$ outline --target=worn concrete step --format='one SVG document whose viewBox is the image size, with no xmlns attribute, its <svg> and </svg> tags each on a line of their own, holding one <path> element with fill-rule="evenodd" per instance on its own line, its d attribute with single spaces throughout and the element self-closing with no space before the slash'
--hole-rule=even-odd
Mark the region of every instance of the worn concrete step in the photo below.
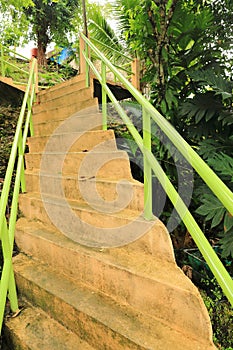
<svg viewBox="0 0 233 350">
<path fill-rule="evenodd" d="M 38 125 L 40 125 L 44 123 L 51 123 L 51 121 L 53 121 L 57 122 L 63 120 L 63 121 L 67 119 L 69 117 L 74 115 L 75 114 L 81 114 L 81 112 L 87 116 L 90 114 L 98 113 L 98 100 L 95 98 L 90 98 L 83 101 L 75 101 L 74 99 L 73 103 L 68 106 L 64 106 L 58 107 L 55 104 L 53 108 L 49 110 L 45 110 L 38 113 L 33 113 L 32 119 L 35 126 L 35 135 L 38 135 L 37 129 Z M 48 132 L 50 133 L 46 132 L 42 135 L 48 135 L 52 133 L 54 129 L 52 129 Z M 45 130 L 46 131 L 46 127 Z"/>
<path fill-rule="evenodd" d="M 69 175 L 74 174 L 83 180 L 94 177 L 99 178 L 124 179 L 132 179 L 130 164 L 127 153 L 123 151 L 108 152 L 104 151 L 82 152 L 55 152 L 51 153 L 46 151 L 42 153 L 29 153 L 25 155 L 27 170 L 31 170 L 40 169 L 41 173 L 49 175 Z"/>
<path fill-rule="evenodd" d="M 124 247 L 99 250 L 82 247 L 76 243 L 71 241 L 59 232 L 39 223 L 34 226 L 25 219 L 21 219 L 17 226 L 16 241 L 22 252 L 32 255 L 37 261 L 45 262 L 54 269 L 58 269 L 62 273 L 110 297 L 121 304 L 130 306 L 139 311 L 152 317 L 156 316 L 176 330 L 187 333 L 191 337 L 196 338 L 197 334 L 204 339 L 208 338 L 210 331 L 209 317 L 202 300 L 196 288 L 176 265 L 171 253 L 172 249 L 167 234 L 162 225 L 158 220 L 152 230 L 136 242 Z M 158 240 L 154 241 L 154 247 L 149 247 L 149 242 L 152 234 L 157 235 Z M 154 250 L 154 255 L 144 252 L 148 249 Z"/>
<path fill-rule="evenodd" d="M 149 223 L 144 221 L 144 226 L 142 226 L 142 231 L 138 237 L 133 237 L 130 233 L 130 227 L 126 227 L 125 235 L 129 235 L 125 245 L 123 241 L 119 248 L 108 246 L 106 248 L 90 247 L 86 244 L 81 245 L 65 235 L 63 231 L 49 223 L 43 223 L 37 219 L 31 220 L 25 217 L 21 217 L 17 222 L 16 239 L 17 244 L 20 249 L 27 254 L 35 254 L 35 258 L 46 261 L 50 264 L 55 265 L 53 260 L 57 255 L 59 264 L 57 265 L 64 273 L 73 276 L 73 273 L 80 273 L 82 265 L 81 260 L 85 263 L 86 260 L 92 267 L 97 266 L 95 261 L 96 258 L 100 260 L 107 258 L 107 261 L 111 264 L 119 265 L 135 271 L 138 262 L 141 270 L 145 269 L 144 273 L 159 273 L 158 267 L 154 270 L 148 266 L 155 266 L 160 261 L 159 266 L 161 261 L 165 264 L 174 264 L 175 262 L 173 250 L 170 237 L 165 227 L 156 217 L 153 222 Z M 95 280 L 92 275 L 86 282 L 94 283 L 103 280 L 103 277 Z M 47 249 L 53 251 L 58 250 L 55 255 L 48 253 L 48 260 L 45 256 Z M 77 226 L 76 234 L 82 234 Z M 41 250 L 36 251 L 39 243 Z M 94 260 L 90 259 L 92 254 Z M 64 255 L 61 254 L 64 248 Z M 47 248 L 43 246 L 47 243 Z M 87 278 L 88 274 L 83 276 Z"/>
<path fill-rule="evenodd" d="M 34 307 L 22 300 L 24 307 L 18 317 L 11 318 L 7 318 L 4 325 L 4 333 L 6 344 L 10 350 L 59 350 L 93 350 L 96 349 L 84 341 L 78 336 L 49 316 L 46 310 L 44 312 L 42 309 Z"/>
<path fill-rule="evenodd" d="M 64 119 L 52 120 L 45 122 L 39 123 L 34 125 L 35 136 L 48 136 L 52 137 L 55 135 L 79 132 L 80 133 L 97 130 L 102 130 L 102 117 L 101 113 L 97 112 L 95 108 L 90 107 L 84 111 L 80 111 Z"/>
<path fill-rule="evenodd" d="M 39 136 L 29 137 L 28 140 L 29 151 L 32 153 L 36 153 L 44 151 L 46 144 L 47 146 L 46 151 L 60 152 L 63 149 L 69 149 L 70 152 L 84 152 L 92 150 L 96 145 L 100 149 L 105 148 L 105 142 L 110 141 L 112 141 L 112 145 L 108 142 L 107 147 L 111 147 L 112 150 L 116 150 L 116 145 L 114 131 L 112 130 L 93 130 L 95 131 L 79 132 L 71 132 L 56 134 L 49 136 Z"/>
<path fill-rule="evenodd" d="M 66 81 L 59 84 L 57 84 L 51 87 L 50 88 L 39 92 L 37 95 L 36 103 L 39 104 L 52 100 L 55 98 L 62 96 L 65 94 L 68 94 L 72 92 L 77 91 L 86 87 L 85 75 L 78 75 Z"/>
<path fill-rule="evenodd" d="M 39 113 L 43 111 L 49 111 L 54 109 L 54 105 L 57 108 L 63 107 L 67 107 L 74 103 L 78 104 L 77 103 L 77 102 L 81 103 L 86 100 L 93 98 L 93 92 L 91 88 L 84 88 L 80 89 L 78 86 L 77 89 L 73 91 L 69 92 L 66 91 L 66 89 L 63 89 L 63 93 L 57 96 L 55 96 L 50 100 L 46 100 L 42 103 L 38 103 L 33 105 L 33 114 L 35 114 Z"/>
<path fill-rule="evenodd" d="M 144 188 L 143 184 L 135 180 L 127 181 L 120 181 L 107 179 L 85 178 L 80 178 L 76 175 L 63 176 L 59 175 L 48 175 L 33 171 L 25 171 L 26 187 L 27 192 L 41 192 L 58 197 L 63 197 L 80 202 L 86 202 L 90 204 L 95 204 L 100 205 L 103 201 L 114 209 L 119 208 L 124 204 L 124 207 L 142 212 L 144 207 Z M 121 200 L 118 200 L 120 196 Z"/>
<path fill-rule="evenodd" d="M 19 208 L 22 214 L 30 220 L 38 220 L 42 222 L 56 227 L 68 237 L 73 240 L 87 246 L 96 247 L 104 247 L 124 245 L 137 239 L 145 234 L 153 224 L 153 221 L 146 221 L 143 217 L 143 213 L 135 210 L 125 209 L 121 207 L 119 208 L 105 202 L 98 204 L 79 202 L 62 197 L 58 198 L 47 194 L 28 193 L 20 196 L 19 203 Z"/>
<path fill-rule="evenodd" d="M 142 350 L 147 350 L 151 349 L 162 350 L 171 349 L 178 350 L 185 349 L 208 350 L 213 349 L 210 339 L 203 339 L 199 333 L 194 339 L 184 332 L 178 332 L 162 322 L 158 313 L 153 317 L 144 314 L 128 306 L 117 303 L 108 297 L 69 278 L 48 268 L 48 266 L 40 263 L 21 254 L 13 259 L 17 285 L 20 293 L 31 302 L 44 309 L 49 315 L 57 320 L 92 346 L 100 350 L 106 349 L 111 350 L 123 350 L 127 349 Z M 145 288 L 141 286 L 141 292 Z"/>
</svg>

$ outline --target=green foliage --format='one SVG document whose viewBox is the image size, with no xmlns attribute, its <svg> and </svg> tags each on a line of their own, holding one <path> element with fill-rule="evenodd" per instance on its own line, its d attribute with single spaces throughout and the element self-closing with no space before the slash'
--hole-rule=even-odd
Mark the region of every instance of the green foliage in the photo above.
<svg viewBox="0 0 233 350">
<path fill-rule="evenodd" d="M 13 140 L 16 126 L 20 110 L 19 108 L 9 107 L 10 108 L 5 107 L 1 107 L 0 110 L 0 178 L 4 178 L 7 166 Z"/>
<path fill-rule="evenodd" d="M 69 79 L 77 74 L 77 71 L 71 67 L 67 64 L 62 65 L 58 65 L 55 63 L 50 63 L 45 69 L 41 67 L 39 70 L 39 78 L 38 82 L 39 86 L 43 87 L 47 87 L 52 86 L 65 80 Z"/>
<path fill-rule="evenodd" d="M 207 1 L 188 2 L 183 0 L 159 1 L 144 0 L 139 4 L 137 0 L 117 0 L 115 8 L 116 14 L 119 19 L 119 27 L 121 31 L 121 37 L 125 39 L 128 47 L 140 57 L 142 64 L 142 83 L 149 85 L 151 89 L 151 101 L 174 125 L 178 125 L 183 130 L 185 125 L 179 125 L 180 112 L 180 104 L 182 109 L 183 124 L 186 124 L 185 118 L 195 117 L 197 124 L 201 119 L 211 121 L 217 113 L 220 120 L 230 123 L 232 115 L 222 109 L 222 102 L 231 98 L 232 90 L 232 85 L 227 82 L 224 75 L 223 54 L 223 48 L 225 48 L 225 41 L 229 42 L 228 36 L 220 32 L 219 28 L 224 26 L 225 30 L 231 23 L 229 16 L 224 16 L 224 23 L 218 19 L 223 12 L 221 8 L 225 6 L 225 10 L 229 15 L 230 9 L 229 1 L 225 0 L 225 5 L 217 4 L 217 8 Z M 208 89 L 202 90 L 199 85 L 203 86 L 208 80 Z M 185 100 L 186 105 L 182 106 Z"/>
<path fill-rule="evenodd" d="M 195 95 L 193 97 L 189 96 L 180 104 L 179 113 L 186 123 L 188 122 L 188 127 L 200 125 L 199 126 L 203 131 L 198 130 L 198 135 L 200 139 L 203 136 L 207 137 L 216 133 L 216 131 L 223 133 L 230 134 L 231 130 L 230 126 L 233 124 L 232 101 L 232 94 L 233 84 L 231 80 L 223 75 L 223 72 L 219 66 L 219 72 L 218 74 L 211 68 L 204 70 L 199 70 L 191 73 L 190 77 L 192 84 L 192 93 L 196 91 Z"/>
<path fill-rule="evenodd" d="M 1 0 L 0 2 L 0 6 L 4 9 L 11 7 L 13 7 L 19 10 L 20 9 L 23 7 L 26 7 L 33 6 L 33 4 L 32 0 Z"/>
<path fill-rule="evenodd" d="M 222 252 L 222 257 L 226 258 L 230 256 L 233 258 L 233 218 L 231 214 L 227 211 L 223 205 L 206 187 L 200 186 L 199 190 L 200 200 L 201 204 L 195 212 L 200 215 L 205 217 L 205 221 L 211 221 L 210 229 L 217 228 L 218 233 L 221 238 L 219 242 L 221 246 Z M 215 171 L 228 185 L 233 190 L 233 158 L 226 154 L 222 153 L 218 153 L 214 150 L 210 148 L 210 152 L 209 157 L 206 159 L 208 164 L 212 167 Z M 208 148 L 208 143 L 204 143 Z M 207 148 L 204 152 L 208 152 Z"/>
<path fill-rule="evenodd" d="M 210 280 L 206 279 L 204 282 L 205 286 L 205 290 L 202 290 L 201 293 L 205 304 L 209 313 L 213 329 L 214 341 L 217 347 L 222 350 L 233 350 L 233 340 L 232 336 L 233 330 L 233 310 L 229 302 L 225 298 L 221 289 L 215 279 Z"/>
<path fill-rule="evenodd" d="M 120 42 L 115 33 L 111 25 L 106 18 L 106 8 L 94 3 L 95 4 L 88 4 L 87 10 L 88 18 L 88 32 L 95 45 L 99 48 L 104 55 L 114 63 L 117 62 L 118 66 L 126 61 L 122 56 L 123 52 L 125 49 Z"/>
<path fill-rule="evenodd" d="M 20 9 L 16 7 L 12 6 L 4 6 L 0 0 L 0 11 L 2 14 L 0 24 L 0 35 L 1 43 L 6 46 L 16 46 L 23 43 L 27 42 L 27 36 L 24 34 L 27 33 L 29 23 L 28 23 L 27 19 Z M 22 39 L 23 36 L 23 41 Z"/>
<path fill-rule="evenodd" d="M 43 50 L 45 52 L 48 44 L 53 41 L 60 45 L 67 45 L 68 41 L 67 35 L 72 29 L 72 18 L 74 17 L 77 10 L 77 0 L 58 0 L 54 1 L 48 0 L 33 0 L 34 6 L 29 7 L 24 10 L 31 23 L 31 38 L 35 40 L 38 44 L 38 48 Z"/>
</svg>

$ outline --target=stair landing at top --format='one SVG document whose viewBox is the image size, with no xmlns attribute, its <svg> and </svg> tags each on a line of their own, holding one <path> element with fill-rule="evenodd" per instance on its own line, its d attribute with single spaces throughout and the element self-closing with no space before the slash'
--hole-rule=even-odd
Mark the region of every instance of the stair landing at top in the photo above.
<svg viewBox="0 0 233 350">
<path fill-rule="evenodd" d="M 24 86 L 16 85 L 14 84 L 12 79 L 10 78 L 4 77 L 0 77 L 0 104 L 3 105 L 14 105 L 18 106 L 22 104 L 22 102 L 24 94 L 25 87 Z"/>
</svg>

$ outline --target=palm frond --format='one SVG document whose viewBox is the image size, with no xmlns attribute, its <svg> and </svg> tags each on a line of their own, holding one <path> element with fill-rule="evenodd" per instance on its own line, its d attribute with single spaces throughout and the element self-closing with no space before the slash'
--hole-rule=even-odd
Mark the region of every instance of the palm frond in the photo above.
<svg viewBox="0 0 233 350">
<path fill-rule="evenodd" d="M 91 39 L 95 42 L 96 46 L 110 59 L 112 59 L 118 64 L 122 64 L 127 62 L 127 58 L 125 55 L 125 48 L 120 41 L 117 36 L 111 25 L 105 17 L 101 10 L 101 8 L 95 4 L 89 7 L 89 16 L 88 30 L 90 34 Z"/>
</svg>

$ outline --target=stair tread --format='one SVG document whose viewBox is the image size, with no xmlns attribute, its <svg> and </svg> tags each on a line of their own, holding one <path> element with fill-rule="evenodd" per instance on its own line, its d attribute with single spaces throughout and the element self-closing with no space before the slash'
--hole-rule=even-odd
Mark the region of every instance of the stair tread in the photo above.
<svg viewBox="0 0 233 350">
<path fill-rule="evenodd" d="M 41 176 L 57 179 L 58 178 L 67 179 L 78 180 L 78 178 L 77 174 L 73 173 L 75 174 L 50 174 L 44 173 L 44 174 L 39 171 L 39 169 L 26 169 L 25 171 L 25 175 L 28 174 L 28 175 Z M 113 184 L 117 185 L 119 182 L 120 181 L 116 179 L 106 178 L 90 177 L 89 179 L 87 176 L 86 180 L 93 182 L 94 182 L 105 184 L 106 183 Z M 127 183 L 129 183 L 140 188 L 142 188 L 144 187 L 143 183 L 139 182 L 140 181 L 133 179 L 135 178 L 130 178 L 132 179 L 127 179 Z M 84 180 L 86 179 L 84 178 L 83 178 Z"/>
<path fill-rule="evenodd" d="M 58 106 L 46 108 L 46 106 L 45 105 L 44 109 L 40 109 L 39 111 L 36 110 L 40 108 L 38 107 L 41 105 L 35 105 L 33 111 L 33 117 L 39 116 L 38 115 L 46 112 L 53 113 L 55 111 L 66 110 L 67 108 L 67 106 Z M 83 99 L 85 100 L 80 100 L 76 102 L 77 106 L 81 106 L 79 105 L 83 103 L 88 103 L 92 101 L 93 103 L 93 107 L 96 106 L 97 106 L 97 100 L 91 96 L 88 98 Z M 43 104 L 44 106 L 44 103 Z M 75 104 L 74 105 L 75 107 Z M 35 122 L 35 119 L 34 120 Z"/>
<path fill-rule="evenodd" d="M 39 98 L 41 96 L 43 96 L 51 92 L 53 92 L 60 89 L 64 89 L 65 87 L 73 85 L 80 82 L 85 81 L 85 74 L 80 74 L 63 82 L 55 84 L 56 85 L 52 86 L 45 90 L 40 91 L 38 94 Z"/>
<path fill-rule="evenodd" d="M 107 142 L 112 144 L 111 149 L 117 149 L 115 138 L 114 131 L 109 129 L 108 131 L 100 130 L 93 130 L 84 132 L 82 131 L 75 131 L 67 132 L 69 131 L 55 133 L 51 136 L 37 136 L 29 137 L 27 141 L 29 146 L 30 152 L 42 152 L 45 148 L 49 141 L 51 147 L 55 150 L 63 149 L 67 146 L 73 150 L 87 151 L 92 149 L 100 144 L 104 146 Z"/>
<path fill-rule="evenodd" d="M 21 254 L 14 258 L 14 263 L 16 275 L 20 274 L 24 278 L 47 292 L 48 294 L 56 296 L 56 300 L 63 302 L 79 312 L 86 315 L 95 320 L 94 322 L 100 323 L 137 344 L 144 349 L 151 349 L 162 350 L 169 349 L 183 350 L 184 342 L 186 350 L 190 349 L 203 350 L 203 344 L 180 333 L 161 322 L 161 320 L 155 317 L 149 317 L 129 307 L 115 302 L 106 296 L 101 295 L 94 290 L 88 289 L 84 285 L 78 284 L 65 276 L 58 274 L 53 270 L 49 269 L 46 265 L 42 265 L 39 261 L 35 261 Z M 205 349 L 208 350 L 208 345 Z M 209 349 L 213 348 L 210 345 Z"/>
<path fill-rule="evenodd" d="M 163 260 L 163 262 L 156 256 L 153 257 L 145 252 L 141 252 L 139 257 L 137 252 L 133 246 L 125 246 L 120 248 L 102 249 L 95 249 L 82 246 L 63 235 L 60 231 L 38 221 L 30 221 L 25 218 L 18 219 L 17 230 L 27 231 L 30 235 L 34 235 L 44 240 L 48 241 L 48 245 L 51 242 L 56 245 L 61 246 L 71 252 L 73 251 L 82 256 L 88 255 L 99 261 L 102 261 L 109 265 L 116 266 L 120 269 L 139 275 L 145 278 L 155 279 L 179 289 L 186 289 L 188 292 L 192 290 L 189 280 L 181 279 L 181 274 L 183 278 L 183 273 L 179 268 L 174 265 L 174 262 Z"/>
<path fill-rule="evenodd" d="M 56 107 L 51 107 L 48 109 L 42 109 L 38 111 L 37 111 L 35 106 L 34 110 L 35 109 L 33 112 L 33 117 L 37 117 L 38 115 L 46 112 L 50 113 L 54 111 L 66 110 L 67 108 L 67 106 L 60 107 L 58 106 L 54 106 Z M 77 106 L 79 106 L 85 102 L 87 104 L 91 102 L 94 104 L 88 107 L 96 107 L 97 105 L 97 100 L 94 98 L 90 96 L 90 98 L 89 99 L 85 99 L 85 101 L 77 101 L 77 102 L 74 106 L 77 104 Z M 37 124 L 36 122 L 36 118 L 33 118 L 34 123 Z M 49 121 L 50 120 L 46 121 L 49 122 Z M 52 119 L 51 122 L 53 121 Z M 87 106 L 86 108 L 88 108 Z"/>
<path fill-rule="evenodd" d="M 65 147 L 64 151 L 50 151 L 49 149 L 42 152 L 35 152 L 26 154 L 26 169 L 30 170 L 37 169 L 44 174 L 67 174 L 65 175 L 76 174 L 80 177 L 97 177 L 121 179 L 131 179 L 132 177 L 130 166 L 129 158 L 126 152 L 117 149 L 111 150 L 104 146 L 102 148 L 98 147 L 88 152 L 82 151 L 74 151 L 70 150 Z"/>
<path fill-rule="evenodd" d="M 54 96 L 52 99 L 44 101 L 43 103 L 34 104 L 33 107 L 33 113 L 35 114 L 41 111 L 49 110 L 53 109 L 53 107 L 54 103 L 55 104 L 57 108 L 58 106 L 63 107 L 70 104 L 69 98 L 70 99 L 71 98 L 78 97 L 77 102 L 81 102 L 90 99 L 94 98 L 93 97 L 92 89 L 90 88 L 83 87 L 77 91 L 73 91 L 69 92 L 64 95 L 62 94 L 63 95 Z"/>
<path fill-rule="evenodd" d="M 17 350 L 21 345 L 23 349 L 32 350 L 81 350 L 94 350 L 94 348 L 84 341 L 83 341 L 75 334 L 50 317 L 42 310 L 28 304 L 23 301 L 24 307 L 18 317 L 12 318 L 8 318 L 5 323 L 5 330 L 12 333 L 17 339 L 14 349 L 17 343 Z"/>
<path fill-rule="evenodd" d="M 103 213 L 112 217 L 118 217 L 123 219 L 127 219 L 131 220 L 132 218 L 136 218 L 138 223 L 142 223 L 146 226 L 151 227 L 152 225 L 150 222 L 144 219 L 143 214 L 135 210 L 127 208 L 122 209 L 114 213 L 106 213 L 105 207 L 101 205 L 95 204 L 95 208 L 92 207 L 91 203 L 82 202 L 72 199 L 63 198 L 48 194 L 43 193 L 43 199 L 41 198 L 41 194 L 37 192 L 29 192 L 21 195 L 21 198 L 25 197 L 32 200 L 36 200 L 45 203 L 49 203 L 65 207 L 69 204 L 70 208 L 84 211 L 93 213 L 97 213 L 97 209 L 101 213 Z"/>
<path fill-rule="evenodd" d="M 92 137 L 96 137 L 96 135 L 104 133 L 111 134 L 112 136 L 113 130 L 109 129 L 107 130 L 89 130 L 85 132 L 86 135 L 86 133 L 92 135 L 94 136 Z M 33 136 L 28 138 L 28 142 L 36 142 L 41 140 L 42 139 L 46 139 L 46 140 L 52 136 L 48 135 L 42 135 L 40 136 Z M 62 136 L 65 134 L 74 135 L 83 135 L 84 133 L 83 131 L 73 131 L 71 132 L 54 133 L 53 136 L 53 137 L 57 137 Z"/>
<path fill-rule="evenodd" d="M 111 150 L 105 149 L 107 150 L 99 149 L 94 149 L 89 152 L 81 151 L 73 151 L 69 152 L 65 151 L 56 151 L 36 152 L 31 152 L 26 154 L 27 156 L 32 155 L 48 155 L 62 155 L 66 154 L 77 155 L 81 154 L 81 155 L 89 153 L 90 154 L 94 154 L 98 153 L 103 154 L 116 154 L 118 153 L 126 156 L 124 157 L 127 158 L 129 157 L 125 151 L 116 149 L 117 150 Z"/>
</svg>

